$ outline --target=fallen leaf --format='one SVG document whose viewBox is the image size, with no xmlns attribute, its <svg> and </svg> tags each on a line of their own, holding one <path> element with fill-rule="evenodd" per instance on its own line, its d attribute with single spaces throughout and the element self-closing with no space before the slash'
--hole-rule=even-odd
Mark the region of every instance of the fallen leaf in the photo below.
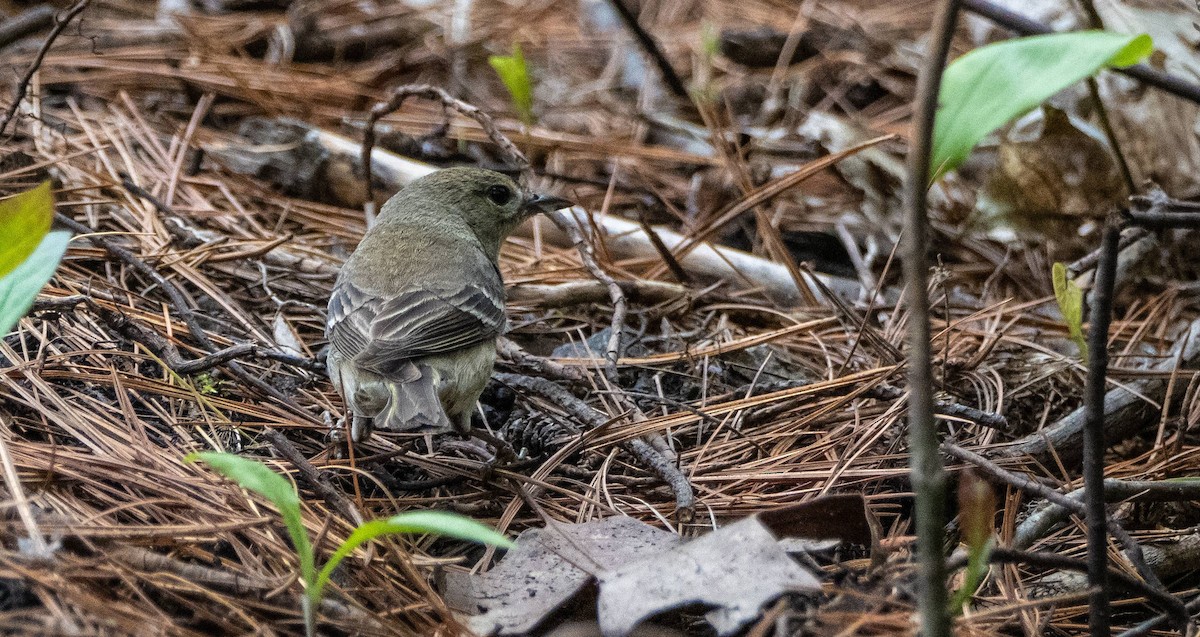
<svg viewBox="0 0 1200 637">
<path fill-rule="evenodd" d="M 785 592 L 819 590 L 820 584 L 816 577 L 788 556 L 775 537 L 756 516 L 726 526 L 669 551 L 627 564 L 615 571 L 601 575 L 598 605 L 598 616 L 604 637 L 625 637 L 643 620 L 668 610 L 695 604 L 716 606 L 704 616 L 720 635 L 730 635 L 759 616 L 761 607 Z"/>
<path fill-rule="evenodd" d="M 478 634 L 519 635 L 533 630 L 554 611 L 576 595 L 599 572 L 615 569 L 637 558 L 669 550 L 682 542 L 678 536 L 629 517 L 612 517 L 581 524 L 556 524 L 549 528 L 527 530 L 517 537 L 516 545 L 492 571 L 478 575 L 455 571 L 446 573 L 443 594 L 451 608 L 476 615 L 467 620 L 469 627 Z"/>
</svg>

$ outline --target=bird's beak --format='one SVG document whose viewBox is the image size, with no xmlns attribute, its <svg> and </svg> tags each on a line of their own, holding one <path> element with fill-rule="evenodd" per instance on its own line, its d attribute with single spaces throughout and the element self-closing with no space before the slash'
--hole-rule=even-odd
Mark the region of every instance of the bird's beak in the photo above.
<svg viewBox="0 0 1200 637">
<path fill-rule="evenodd" d="M 527 197 L 522 207 L 530 214 L 549 213 L 575 205 L 572 201 L 560 197 L 543 195 L 535 193 Z"/>
</svg>

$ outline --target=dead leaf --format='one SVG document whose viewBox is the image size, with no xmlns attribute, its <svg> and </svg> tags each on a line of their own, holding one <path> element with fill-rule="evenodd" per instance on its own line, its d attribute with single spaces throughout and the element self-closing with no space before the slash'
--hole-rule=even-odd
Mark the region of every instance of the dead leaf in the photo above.
<svg viewBox="0 0 1200 637">
<path fill-rule="evenodd" d="M 600 577 L 598 616 L 604 637 L 625 637 L 644 619 L 669 610 L 693 604 L 717 606 L 704 616 L 720 635 L 729 635 L 759 616 L 762 606 L 786 592 L 820 590 L 820 583 L 816 577 L 789 557 L 770 532 L 756 516 L 726 526 L 669 551 L 631 563 Z"/>
<path fill-rule="evenodd" d="M 582 589 L 597 572 L 614 569 L 639 558 L 672 549 L 681 542 L 679 536 L 628 517 L 614 517 L 582 524 L 556 524 L 550 528 L 524 531 L 516 540 L 517 547 L 509 552 L 494 570 L 480 575 L 457 572 L 447 572 L 443 594 L 452 608 L 469 613 L 482 613 L 469 618 L 468 625 L 478 634 L 518 635 L 530 631 Z"/>
<path fill-rule="evenodd" d="M 452 608 L 473 615 L 465 621 L 474 632 L 491 635 L 519 635 L 534 630 L 593 581 L 598 584 L 597 616 L 604 637 L 628 637 L 646 618 L 684 606 L 699 605 L 714 607 L 705 617 L 720 635 L 731 634 L 759 616 L 762 606 L 786 592 L 819 590 L 820 584 L 816 577 L 789 556 L 783 542 L 771 529 L 806 532 L 823 539 L 833 538 L 874 545 L 876 532 L 865 516 L 869 514 L 862 497 L 837 495 L 765 514 L 767 522 L 754 515 L 686 543 L 674 534 L 624 516 L 575 525 L 557 523 L 545 529 L 525 531 L 517 538 L 516 545 L 493 571 L 480 575 L 452 571 L 445 575 L 443 594 Z"/>
<path fill-rule="evenodd" d="M 1073 121 L 1064 111 L 1044 105 L 1042 121 L 1030 130 L 1014 129 L 998 147 L 997 164 L 980 196 L 978 207 L 991 220 L 999 224 L 1011 224 L 1014 228 L 1047 236 L 1073 236 L 1086 219 L 1102 217 L 1114 208 L 1124 195 L 1124 188 L 1107 145 L 1085 123 Z"/>
</svg>

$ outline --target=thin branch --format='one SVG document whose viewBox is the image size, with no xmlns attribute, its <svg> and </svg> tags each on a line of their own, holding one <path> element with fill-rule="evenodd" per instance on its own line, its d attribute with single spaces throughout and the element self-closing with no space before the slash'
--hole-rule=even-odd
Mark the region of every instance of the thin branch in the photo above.
<svg viewBox="0 0 1200 637">
<path fill-rule="evenodd" d="M 218 349 L 201 325 L 195 312 L 191 309 L 183 295 L 176 286 L 156 270 L 130 251 L 103 236 L 97 236 L 96 230 L 60 213 L 55 213 L 56 222 L 82 235 L 89 241 L 124 262 L 132 268 L 155 282 L 169 298 L 172 308 L 183 320 L 193 338 L 210 354 Z M 313 418 L 290 398 L 268 383 L 250 374 L 236 362 L 228 361 L 228 368 L 235 377 L 257 388 L 281 403 L 294 413 L 308 419 Z"/>
<path fill-rule="evenodd" d="M 595 279 L 599 281 L 607 288 L 610 301 L 614 307 L 610 325 L 610 334 L 604 355 L 606 360 L 606 377 L 615 384 L 617 377 L 617 363 L 622 354 L 623 346 L 622 339 L 627 308 L 627 299 L 619 284 L 597 262 L 592 245 L 583 235 L 580 224 L 572 209 L 571 217 L 560 211 L 548 215 L 553 223 L 568 236 L 578 252 L 585 266 Z"/>
<path fill-rule="evenodd" d="M 1034 35 L 1054 33 L 1053 29 L 1041 23 L 1006 9 L 986 0 L 963 0 L 963 7 L 1021 35 Z M 1112 70 L 1132 77 L 1144 83 L 1184 99 L 1200 104 L 1200 85 L 1189 82 L 1176 76 L 1159 71 L 1145 64 L 1140 64 Z"/>
<path fill-rule="evenodd" d="M 926 194 L 929 183 L 933 130 L 939 87 L 957 19 L 959 0 L 942 0 L 938 5 L 930 38 L 930 47 L 919 75 L 913 136 L 908 154 L 903 196 L 905 217 L 904 226 L 903 266 L 908 314 L 908 411 L 911 482 L 916 495 L 916 516 L 920 632 L 925 637 L 948 637 L 951 633 L 949 617 L 943 537 L 946 518 L 947 479 L 938 448 L 938 436 L 933 410 L 933 385 L 930 346 L 931 333 L 927 289 L 927 265 L 928 227 Z"/>
<path fill-rule="evenodd" d="M 566 366 L 546 358 L 531 354 L 519 345 L 506 337 L 501 336 L 497 342 L 497 350 L 501 359 L 506 361 L 518 369 L 547 378 L 570 382 L 576 382 L 584 379 L 585 375 L 582 369 L 578 367 Z"/>
<path fill-rule="evenodd" d="M 1138 195 L 1130 198 L 1131 208 L 1122 213 L 1126 221 L 1141 228 L 1157 229 L 1172 228 L 1200 228 L 1200 203 L 1172 199 L 1158 187 L 1154 187 L 1144 195 Z"/>
<path fill-rule="evenodd" d="M 69 23 L 73 19 L 89 5 L 91 0 L 79 0 L 60 17 L 56 17 L 54 27 L 38 51 L 33 61 L 15 87 L 12 102 L 0 120 L 0 136 L 3 136 L 9 124 L 16 114 L 27 93 L 32 77 L 36 73 L 54 42 Z"/>
<path fill-rule="evenodd" d="M 529 162 L 522 152 L 498 129 L 490 116 L 476 106 L 455 98 L 441 88 L 425 84 L 401 85 L 395 88 L 387 101 L 378 103 L 372 108 L 365 125 L 361 150 L 360 162 L 367 185 L 367 202 L 374 202 L 374 183 L 372 177 L 372 153 L 375 143 L 377 122 L 383 117 L 399 109 L 409 97 L 421 97 L 442 103 L 446 107 L 476 121 L 494 144 L 500 148 L 514 166 L 523 169 L 528 167 Z"/>
<path fill-rule="evenodd" d="M 980 409 L 954 402 L 937 399 L 933 402 L 934 414 L 965 419 L 985 427 L 1006 431 L 1010 431 L 1011 428 L 1006 418 L 1001 414 L 986 412 Z M 898 388 L 883 383 L 867 391 L 863 395 L 882 400 L 896 400 L 904 397 L 904 392 Z"/>
<path fill-rule="evenodd" d="M 1088 87 L 1091 100 L 1096 109 L 1102 128 L 1108 140 L 1127 191 L 1131 196 L 1137 192 L 1137 186 L 1134 180 L 1128 163 L 1120 145 L 1106 107 L 1100 96 L 1099 87 L 1095 77 L 1087 77 L 1086 83 Z M 1104 24 L 1092 1 L 1093 0 L 1079 0 L 1093 29 L 1104 29 Z"/>
<path fill-rule="evenodd" d="M 263 433 L 275 449 L 295 467 L 306 478 L 313 488 L 325 501 L 331 508 L 337 510 L 347 520 L 356 526 L 363 524 L 363 517 L 341 491 L 333 487 L 325 476 L 309 462 L 299 450 L 280 432 L 274 429 L 266 428 Z"/>
<path fill-rule="evenodd" d="M 1118 637 L 1143 637 L 1165 622 L 1170 621 L 1171 615 L 1167 613 L 1163 614 L 1137 625 L 1118 635 Z M 1200 596 L 1197 596 L 1186 604 L 1185 608 L 1189 615 L 1200 610 Z"/>
<path fill-rule="evenodd" d="M 1024 564 L 1037 566 L 1047 569 L 1068 570 L 1080 572 L 1089 571 L 1091 566 L 1090 560 L 1086 561 L 1051 553 L 1022 551 L 1003 547 L 998 547 L 993 549 L 989 556 L 989 562 L 996 564 Z M 1142 595 L 1154 603 L 1164 608 L 1173 608 L 1177 605 L 1182 606 L 1175 597 L 1163 593 L 1119 571 L 1110 571 L 1109 576 L 1114 584 L 1130 592 Z M 954 566 L 958 568 L 965 566 L 966 560 L 965 556 L 954 561 Z"/>
<path fill-rule="evenodd" d="M 634 35 L 644 53 L 649 56 L 659 70 L 665 83 L 676 96 L 685 99 L 689 97 L 687 89 L 682 80 L 670 64 L 658 43 L 639 23 L 637 17 L 626 4 L 624 0 L 608 0 L 608 2 L 618 14 L 624 24 Z"/>
<path fill-rule="evenodd" d="M 147 347 L 173 371 L 184 375 L 197 374 L 241 358 L 254 357 L 276 360 L 303 369 L 316 372 L 322 371 L 324 366 L 316 361 L 250 343 L 237 344 L 191 360 L 183 358 L 177 346 L 159 333 L 123 314 L 105 308 L 88 300 L 88 304 L 107 325 L 122 335 Z"/>
<path fill-rule="evenodd" d="M 1112 314 L 1120 229 L 1117 218 L 1109 218 L 1105 224 L 1102 239 L 1100 260 L 1097 267 L 1089 318 L 1087 375 L 1085 389 L 1085 424 L 1083 430 L 1083 476 L 1084 481 L 1089 570 L 1088 580 L 1092 590 L 1089 602 L 1089 629 L 1094 637 L 1106 637 L 1111 634 L 1109 600 L 1107 581 L 1108 570 L 1106 508 L 1104 493 L 1105 407 L 1105 389 L 1108 359 L 1108 335 Z"/>
<path fill-rule="evenodd" d="M 56 11 L 53 6 L 43 4 L 28 9 L 17 15 L 0 22 L 0 48 L 6 47 L 20 39 L 54 24 Z"/>
<path fill-rule="evenodd" d="M 1021 490 L 1039 495 L 1063 510 L 1082 516 L 1087 512 L 1081 498 L 1072 498 L 1022 475 L 1010 472 L 983 457 L 968 450 L 949 443 L 944 443 L 941 448 L 952 456 L 976 466 L 987 475 L 1001 482 Z M 1105 526 L 1119 541 L 1127 557 L 1147 585 L 1160 593 L 1159 598 L 1174 600 L 1166 607 L 1172 612 L 1175 619 L 1185 625 L 1188 616 L 1181 602 L 1170 594 L 1150 566 L 1146 563 L 1141 547 L 1116 520 L 1106 515 Z M 1015 549 L 1023 549 L 1027 546 L 1014 536 L 1013 544 Z M 1177 488 L 1173 492 L 1177 494 L 1184 492 Z M 1105 481 L 1105 485 L 1118 481 Z M 1130 492 L 1125 488 L 1124 493 Z M 1193 490 L 1200 492 L 1199 488 Z"/>
<path fill-rule="evenodd" d="M 1099 260 L 1100 254 L 1100 250 L 1095 250 L 1082 257 L 1068 265 L 1068 270 L 1072 276 L 1077 276 L 1081 273 L 1091 269 L 1095 267 Z M 1128 247 L 1149 234 L 1149 232 L 1140 228 L 1132 228 L 1123 233 L 1119 242 L 1119 250 L 1123 251 Z"/>
</svg>

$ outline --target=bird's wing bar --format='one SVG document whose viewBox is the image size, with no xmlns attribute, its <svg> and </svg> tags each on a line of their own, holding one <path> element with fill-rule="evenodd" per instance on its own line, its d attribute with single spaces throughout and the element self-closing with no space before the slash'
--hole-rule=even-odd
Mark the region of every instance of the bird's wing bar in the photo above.
<svg viewBox="0 0 1200 637">
<path fill-rule="evenodd" d="M 388 369 L 405 360 L 450 352 L 484 342 L 501 334 L 505 325 L 504 303 L 497 291 L 477 286 L 468 285 L 452 291 L 409 288 L 390 298 L 372 297 L 347 281 L 341 281 L 334 291 L 330 305 L 329 320 L 331 339 L 335 347 L 355 360 L 359 366 L 387 373 Z"/>
</svg>

